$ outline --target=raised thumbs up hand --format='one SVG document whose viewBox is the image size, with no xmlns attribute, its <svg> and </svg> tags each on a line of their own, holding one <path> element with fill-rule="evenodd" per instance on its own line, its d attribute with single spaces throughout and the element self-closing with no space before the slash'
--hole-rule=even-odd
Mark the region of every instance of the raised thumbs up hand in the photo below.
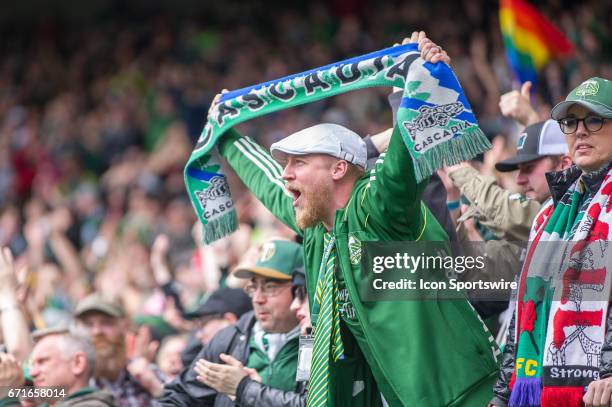
<svg viewBox="0 0 612 407">
<path fill-rule="evenodd" d="M 531 81 L 527 81 L 521 85 L 521 95 L 528 100 L 529 100 L 530 96 L 530 92 L 532 85 Z"/>
<path fill-rule="evenodd" d="M 530 102 L 530 92 L 532 84 L 529 80 L 521 86 L 520 92 L 516 90 L 506 93 L 501 96 L 499 104 L 500 110 L 503 116 L 511 118 L 515 120 L 525 127 L 541 120 Z"/>
</svg>

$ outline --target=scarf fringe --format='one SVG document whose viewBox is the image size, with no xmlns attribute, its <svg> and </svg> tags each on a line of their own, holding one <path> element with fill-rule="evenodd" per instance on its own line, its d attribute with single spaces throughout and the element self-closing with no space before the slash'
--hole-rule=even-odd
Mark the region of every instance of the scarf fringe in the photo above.
<svg viewBox="0 0 612 407">
<path fill-rule="evenodd" d="M 516 378 L 508 404 L 511 407 L 539 407 L 542 393 L 542 385 L 541 378 Z"/>
<path fill-rule="evenodd" d="M 229 212 L 218 218 L 210 221 L 202 225 L 202 244 L 207 245 L 232 233 L 238 228 L 238 219 L 236 211 L 233 207 Z"/>
<path fill-rule="evenodd" d="M 583 405 L 583 397 L 584 391 L 582 387 L 545 387 L 542 393 L 541 406 L 544 407 L 579 407 Z"/>
<path fill-rule="evenodd" d="M 431 175 L 439 168 L 457 164 L 463 161 L 469 160 L 481 152 L 490 149 L 491 145 L 487 137 L 478 126 L 474 126 L 463 133 L 460 137 L 456 137 L 430 149 L 414 160 L 415 177 L 419 183 Z"/>
</svg>

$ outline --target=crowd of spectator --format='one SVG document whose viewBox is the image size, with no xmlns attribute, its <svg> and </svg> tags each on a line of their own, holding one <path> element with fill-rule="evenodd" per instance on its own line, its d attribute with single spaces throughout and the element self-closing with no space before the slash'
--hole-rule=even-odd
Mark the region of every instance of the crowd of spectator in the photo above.
<svg viewBox="0 0 612 407">
<path fill-rule="evenodd" d="M 294 8 L 276 6 L 249 24 L 242 18 L 231 19 L 221 12 L 185 18 L 160 13 L 147 20 L 128 15 L 87 26 L 48 21 L 8 30 L 0 41 L 0 245 L 11 249 L 15 266 L 0 274 L 0 291 L 14 270 L 14 294 L 24 313 L 29 331 L 63 325 L 70 321 L 80 300 L 93 292 L 121 301 L 129 338 L 128 355 L 145 359 L 131 367 L 154 395 L 155 387 L 177 375 L 183 365 L 177 357 L 187 344 L 186 335 L 195 325 L 186 315 L 219 286 L 241 286 L 228 273 L 252 254 L 248 248 L 272 236 L 290 237 L 294 235 L 271 216 L 230 173 L 230 184 L 241 226 L 238 232 L 208 247 L 199 245 L 199 228 L 183 183 L 183 167 L 201 130 L 210 101 L 222 88 L 237 89 L 393 45 L 414 30 L 423 29 L 449 52 L 454 69 L 487 136 L 496 142 L 492 154 L 486 155 L 481 171 L 497 177 L 502 186 L 517 189 L 512 177 L 502 178 L 492 165 L 512 154 L 518 130 L 514 121 L 501 115 L 498 102 L 502 94 L 517 88 L 507 65 L 494 3 L 468 0 L 456 2 L 332 2 L 314 2 Z M 536 4 L 576 46 L 575 56 L 566 61 L 549 61 L 531 98 L 541 119 L 549 118 L 550 108 L 586 77 L 612 78 L 612 5 L 599 1 L 574 3 L 558 0 Z M 371 89 L 284 111 L 240 125 L 240 130 L 266 146 L 300 129 L 322 121 L 343 124 L 362 135 L 375 134 L 390 126 L 392 118 L 386 99 L 389 89 Z M 25 343 L 14 355 L 23 362 L 31 347 Z M 143 350 L 154 338 L 158 347 Z M 145 369 L 157 359 L 159 365 L 151 371 Z M 86 361 L 83 375 L 89 377 Z"/>
</svg>

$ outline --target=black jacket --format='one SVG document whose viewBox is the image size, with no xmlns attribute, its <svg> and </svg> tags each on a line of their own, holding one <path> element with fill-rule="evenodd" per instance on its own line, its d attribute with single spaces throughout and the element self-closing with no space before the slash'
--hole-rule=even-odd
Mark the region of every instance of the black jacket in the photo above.
<svg viewBox="0 0 612 407">
<path fill-rule="evenodd" d="M 221 353 L 229 354 L 246 365 L 249 355 L 249 340 L 255 320 L 254 312 L 251 311 L 243 315 L 236 324 L 221 330 L 213 337 L 208 345 L 204 346 L 188 368 L 184 369 L 174 381 L 166 385 L 163 394 L 155 404 L 159 406 L 212 406 L 216 407 L 247 406 L 301 406 L 305 405 L 304 389 L 299 392 L 290 392 L 274 389 L 245 377 L 238 386 L 235 403 L 227 395 L 218 393 L 213 389 L 197 381 L 194 366 L 197 360 L 203 358 L 214 363 L 224 363 L 218 358 Z"/>
<path fill-rule="evenodd" d="M 255 381 L 246 376 L 239 385 L 237 390 L 236 405 L 243 407 L 276 407 L 280 406 L 287 407 L 305 407 L 307 398 L 305 385 L 301 381 L 297 392 L 291 392 L 273 388 Z"/>
<path fill-rule="evenodd" d="M 490 403 L 496 406 L 503 407 L 507 406 L 510 394 L 509 385 L 514 369 L 515 363 L 515 315 L 513 315 L 508 329 L 507 338 L 501 360 L 501 363 L 497 381 L 493 389 L 494 396 Z"/>
</svg>

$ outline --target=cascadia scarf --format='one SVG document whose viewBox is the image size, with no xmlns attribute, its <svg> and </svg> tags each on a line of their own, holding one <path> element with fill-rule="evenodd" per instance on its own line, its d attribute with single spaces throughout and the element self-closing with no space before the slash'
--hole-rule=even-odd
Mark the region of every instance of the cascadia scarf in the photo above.
<svg viewBox="0 0 612 407">
<path fill-rule="evenodd" d="M 217 157 L 213 153 L 213 148 L 225 131 L 244 121 L 280 110 L 312 102 L 338 94 L 374 86 L 400 87 L 404 89 L 403 96 L 397 116 L 397 124 L 400 128 L 403 140 L 412 158 L 418 181 L 425 179 L 441 166 L 454 164 L 469 159 L 490 147 L 452 70 L 444 63 L 431 64 L 420 58 L 416 43 L 386 49 L 319 68 L 224 94 L 219 103 L 211 108 L 203 131 L 187 163 L 184 173 L 186 186 L 193 205 L 204 227 L 203 243 L 210 243 L 232 232 L 237 226 L 236 216 L 228 186 Z"/>
<path fill-rule="evenodd" d="M 552 203 L 545 206 L 537 217 L 531 232 L 531 241 L 521 275 L 518 295 L 516 319 L 516 351 L 515 368 L 511 382 L 511 396 L 509 402 L 510 407 L 553 406 L 581 407 L 585 385 L 598 378 L 600 352 L 604 341 L 611 275 L 606 269 L 612 264 L 612 247 L 608 247 L 611 236 L 610 225 L 612 221 L 612 172 L 608 167 L 601 172 L 602 182 L 597 192 L 589 195 L 585 190 L 582 178 L 573 183 L 554 208 Z"/>
</svg>

